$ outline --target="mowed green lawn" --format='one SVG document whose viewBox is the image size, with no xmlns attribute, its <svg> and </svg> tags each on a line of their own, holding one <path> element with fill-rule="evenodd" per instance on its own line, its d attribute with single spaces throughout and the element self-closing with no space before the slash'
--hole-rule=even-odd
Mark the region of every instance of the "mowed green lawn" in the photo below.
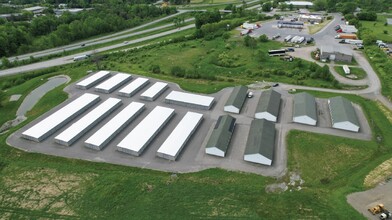
<svg viewBox="0 0 392 220">
<path fill-rule="evenodd" d="M 351 79 L 358 80 L 365 78 L 367 74 L 366 73 L 362 68 L 352 67 L 350 67 L 350 75 L 354 75 L 358 78 L 353 78 Z M 342 66 L 336 66 L 333 68 L 337 71 L 336 72 L 343 76 L 348 78 L 344 71 Z"/>
<path fill-rule="evenodd" d="M 289 176 L 278 179 L 251 174 L 214 169 L 194 173 L 173 175 L 168 173 L 136 168 L 62 158 L 24 152 L 8 146 L 5 141 L 8 134 L 0 135 L 0 216 L 11 219 L 68 218 L 89 219 L 93 218 L 110 219 L 184 219 L 201 218 L 220 219 L 233 218 L 256 219 L 280 219 L 285 215 L 295 219 L 313 218 L 324 219 L 359 219 L 364 218 L 346 203 L 345 194 L 363 189 L 363 180 L 366 174 L 386 158 L 391 156 L 392 136 L 391 124 L 373 101 L 368 101 L 356 96 L 345 96 L 362 105 L 368 118 L 372 119 L 371 125 L 374 135 L 381 138 L 381 142 L 353 140 L 324 135 L 295 131 L 290 132 L 288 138 L 288 162 L 289 172 L 298 172 L 304 182 L 300 191 L 291 186 L 289 191 L 278 193 L 267 193 L 264 188 L 269 184 L 287 182 Z M 45 96 L 29 114 L 29 120 L 20 127 L 66 99 L 67 95 L 61 91 L 64 85 L 55 89 Z M 72 77 L 73 82 L 81 78 L 87 70 L 94 68 L 91 64 L 81 62 L 56 69 L 52 74 L 66 74 Z M 37 86 L 38 80 L 34 79 L 14 87 L 5 93 L 4 99 L 15 93 L 25 94 L 29 89 Z M 3 101 L 4 107 L 0 107 L 0 115 L 13 119 L 11 112 L 16 112 L 17 106 Z M 208 83 L 198 85 L 200 91 L 208 91 Z M 329 97 L 336 94 L 313 93 L 318 96 Z M 214 86 L 223 87 L 227 82 L 217 81 Z"/>
</svg>

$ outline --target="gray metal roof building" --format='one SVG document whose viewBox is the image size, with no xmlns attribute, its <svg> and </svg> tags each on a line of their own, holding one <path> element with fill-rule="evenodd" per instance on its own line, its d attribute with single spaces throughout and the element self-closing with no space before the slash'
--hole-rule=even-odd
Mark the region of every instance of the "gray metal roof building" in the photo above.
<svg viewBox="0 0 392 220">
<path fill-rule="evenodd" d="M 229 115 L 224 115 L 219 117 L 215 125 L 211 135 L 207 143 L 205 150 L 206 154 L 214 155 L 215 156 L 224 157 L 229 146 L 231 138 L 233 134 L 236 119 L 233 117 Z"/>
<path fill-rule="evenodd" d="M 334 97 L 329 99 L 328 102 L 329 105 L 332 122 L 332 127 L 334 128 L 351 131 L 356 132 L 358 132 L 360 128 L 359 120 L 358 119 L 354 108 L 351 102 L 345 98 L 338 96 L 339 97 Z"/>
<path fill-rule="evenodd" d="M 320 49 L 320 59 L 322 60 L 326 59 L 338 61 L 351 62 L 353 57 L 352 51 L 344 46 L 335 47 L 330 45 L 323 45 Z"/>
<path fill-rule="evenodd" d="M 265 119 L 274 122 L 276 122 L 278 117 L 279 111 L 280 106 L 281 94 L 277 92 L 272 89 L 265 91 L 261 94 L 258 104 L 256 108 L 255 117 L 257 119 Z"/>
<path fill-rule="evenodd" d="M 268 121 L 264 119 L 256 119 L 252 121 L 251 126 L 246 145 L 244 156 L 244 160 L 250 162 L 257 163 L 265 165 L 271 165 L 273 161 L 275 144 L 275 126 L 273 122 Z"/>
<path fill-rule="evenodd" d="M 315 98 L 311 95 L 305 92 L 301 92 L 303 93 L 298 93 L 294 95 L 293 114 L 293 121 L 297 123 L 299 123 L 311 125 L 316 125 L 317 123 L 317 118 L 316 103 Z"/>
<path fill-rule="evenodd" d="M 227 112 L 239 114 L 244 103 L 247 95 L 247 90 L 249 89 L 245 86 L 238 86 L 234 87 L 231 93 L 229 98 L 226 103 L 224 107 L 224 111 Z"/>
</svg>

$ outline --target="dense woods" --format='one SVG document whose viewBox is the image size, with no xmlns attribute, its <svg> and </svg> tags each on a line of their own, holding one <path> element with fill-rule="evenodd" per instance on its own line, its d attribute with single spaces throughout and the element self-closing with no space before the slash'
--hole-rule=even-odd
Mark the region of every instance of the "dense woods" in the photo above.
<svg viewBox="0 0 392 220">
<path fill-rule="evenodd" d="M 113 1 L 114 3 L 107 2 L 101 5 L 96 5 L 93 10 L 84 11 L 77 14 L 73 14 L 66 12 L 61 16 L 57 17 L 53 14 L 47 14 L 43 16 L 33 18 L 31 21 L 13 22 L 6 21 L 5 19 L 0 19 L 0 57 L 9 56 L 51 48 L 67 44 L 79 40 L 85 39 L 100 34 L 113 32 L 136 26 L 145 21 L 153 18 L 175 13 L 176 9 L 171 7 L 161 8 L 152 5 L 142 4 L 125 4 L 121 2 Z"/>
</svg>

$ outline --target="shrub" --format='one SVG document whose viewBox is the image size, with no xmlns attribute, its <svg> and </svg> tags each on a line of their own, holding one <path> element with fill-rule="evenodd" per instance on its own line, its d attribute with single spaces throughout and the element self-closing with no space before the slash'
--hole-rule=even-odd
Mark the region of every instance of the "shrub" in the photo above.
<svg viewBox="0 0 392 220">
<path fill-rule="evenodd" d="M 161 72 L 160 67 L 159 65 L 154 64 L 150 67 L 150 71 L 156 74 L 159 74 Z"/>
<path fill-rule="evenodd" d="M 185 76 L 185 72 L 187 72 L 182 68 L 178 66 L 173 66 L 171 69 L 170 73 L 174 76 L 179 77 L 183 77 Z"/>
<path fill-rule="evenodd" d="M 260 42 L 268 42 L 269 38 L 268 40 L 268 37 L 264 34 L 260 36 L 259 39 Z"/>
</svg>

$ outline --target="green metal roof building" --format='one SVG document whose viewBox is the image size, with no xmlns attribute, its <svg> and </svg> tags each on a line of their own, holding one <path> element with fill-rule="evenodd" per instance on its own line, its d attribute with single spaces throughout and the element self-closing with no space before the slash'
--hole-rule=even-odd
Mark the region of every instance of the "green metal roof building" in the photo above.
<svg viewBox="0 0 392 220">
<path fill-rule="evenodd" d="M 359 120 L 358 119 L 354 108 L 351 102 L 345 98 L 338 96 L 339 97 L 334 97 L 329 99 L 328 102 L 329 105 L 332 122 L 332 127 L 334 128 L 351 131 L 356 132 L 358 132 L 360 128 Z"/>
<path fill-rule="evenodd" d="M 303 93 L 298 93 L 294 95 L 293 114 L 293 121 L 297 123 L 299 123 L 311 125 L 315 126 L 317 123 L 317 119 L 316 102 L 315 97 L 305 92 L 301 92 Z"/>
<path fill-rule="evenodd" d="M 271 165 L 273 161 L 275 145 L 275 136 L 276 132 L 274 123 L 264 119 L 256 119 L 252 121 L 251 126 L 246 145 L 244 156 L 244 160 L 255 163 L 266 165 Z"/>
<path fill-rule="evenodd" d="M 229 115 L 224 115 L 219 117 L 215 125 L 211 135 L 207 143 L 205 150 L 206 154 L 214 155 L 215 156 L 224 157 L 229 146 L 231 138 L 233 134 L 236 119 L 233 117 Z"/>
<path fill-rule="evenodd" d="M 276 122 L 278 117 L 280 107 L 281 95 L 281 94 L 272 89 L 265 91 L 261 94 L 256 110 L 255 115 L 256 120 L 257 119 L 265 119 L 274 122 Z"/>
<path fill-rule="evenodd" d="M 248 88 L 245 86 L 237 86 L 235 87 L 234 87 L 231 94 L 224 107 L 224 111 L 227 112 L 239 114 L 244 103 L 246 99 Z"/>
</svg>

